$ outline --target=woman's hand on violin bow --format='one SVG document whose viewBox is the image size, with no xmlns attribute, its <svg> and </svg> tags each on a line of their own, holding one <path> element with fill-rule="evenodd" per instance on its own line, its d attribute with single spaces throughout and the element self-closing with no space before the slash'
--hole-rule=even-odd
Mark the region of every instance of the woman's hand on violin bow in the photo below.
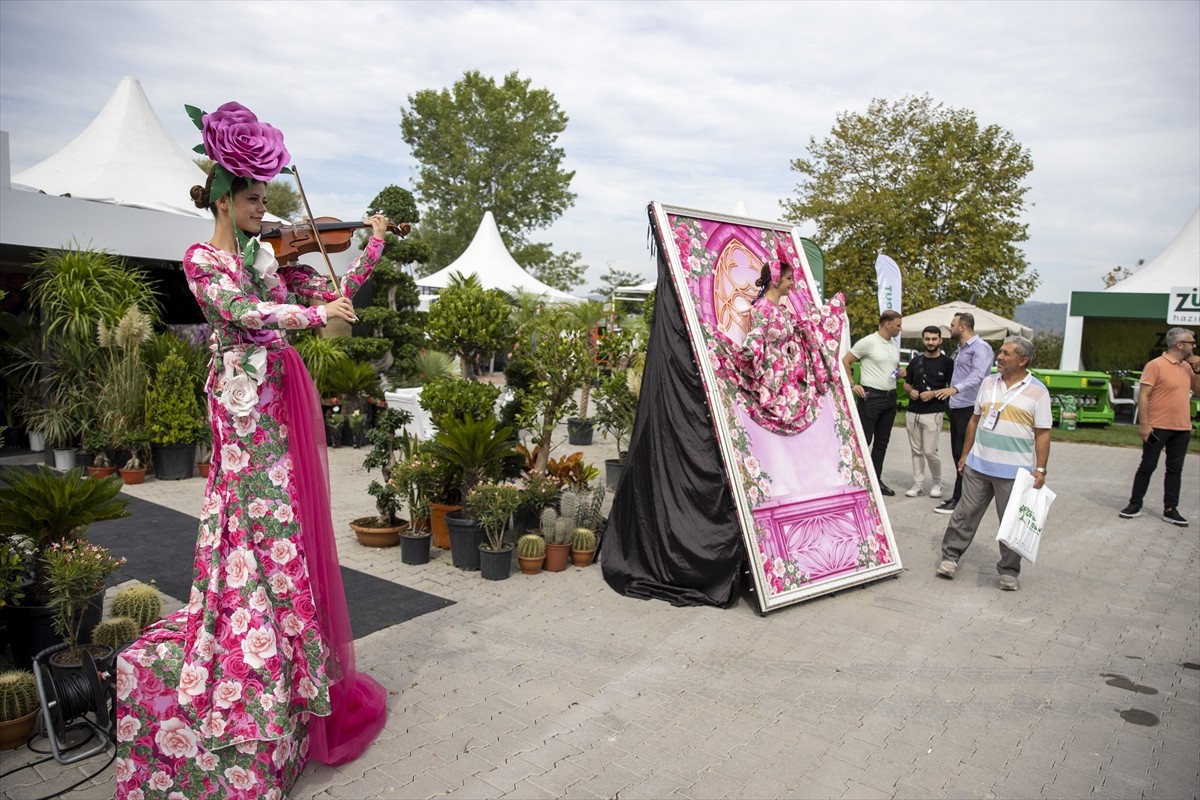
<svg viewBox="0 0 1200 800">
<path fill-rule="evenodd" d="M 340 297 L 326 304 L 326 309 L 327 319 L 341 319 L 351 323 L 357 322 L 357 317 L 351 300 L 346 297 Z"/>
</svg>

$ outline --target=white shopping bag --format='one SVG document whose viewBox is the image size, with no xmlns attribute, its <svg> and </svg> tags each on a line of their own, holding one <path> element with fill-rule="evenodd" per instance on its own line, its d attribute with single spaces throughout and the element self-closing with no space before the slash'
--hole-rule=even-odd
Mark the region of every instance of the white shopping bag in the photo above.
<svg viewBox="0 0 1200 800">
<path fill-rule="evenodd" d="M 1031 563 L 1035 563 L 1044 525 L 1051 505 L 1057 494 L 1044 485 L 1039 489 L 1034 489 L 1031 471 L 1019 469 L 996 537 L 997 541 L 1003 543 Z"/>
</svg>

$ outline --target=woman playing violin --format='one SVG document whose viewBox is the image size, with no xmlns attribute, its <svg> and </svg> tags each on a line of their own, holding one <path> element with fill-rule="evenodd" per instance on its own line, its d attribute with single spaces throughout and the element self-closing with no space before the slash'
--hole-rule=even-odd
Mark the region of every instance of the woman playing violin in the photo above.
<svg viewBox="0 0 1200 800">
<path fill-rule="evenodd" d="M 386 692 L 375 680 L 357 672 L 331 522 L 321 412 L 316 391 L 301 359 L 287 342 L 286 331 L 325 326 L 330 319 L 356 320 L 350 297 L 369 276 L 382 251 L 388 219 L 378 215 L 369 221 L 374 235 L 338 286 L 304 265 L 278 266 L 270 247 L 256 247 L 265 209 L 265 180 L 228 170 L 221 179 L 230 191 L 213 197 L 212 188 L 221 160 L 204 185 L 191 188 L 196 207 L 209 208 L 216 219 L 211 239 L 188 247 L 183 262 L 187 280 L 211 328 L 211 367 L 206 387 L 214 454 L 202 506 L 191 593 L 184 608 L 149 629 L 119 659 L 117 796 L 157 796 L 279 798 L 286 795 L 310 757 L 334 765 L 357 758 L 386 722 Z M 300 304 L 303 298 L 327 300 L 324 306 Z M 211 116 L 204 115 L 206 148 Z"/>
</svg>

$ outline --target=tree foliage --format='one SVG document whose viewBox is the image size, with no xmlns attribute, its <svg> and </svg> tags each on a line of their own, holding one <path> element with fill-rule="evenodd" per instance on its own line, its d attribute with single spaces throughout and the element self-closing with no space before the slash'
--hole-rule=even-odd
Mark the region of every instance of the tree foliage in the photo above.
<svg viewBox="0 0 1200 800">
<path fill-rule="evenodd" d="M 509 73 L 500 84 L 476 71 L 468 71 L 451 89 L 419 91 L 408 98 L 410 107 L 402 111 L 402 135 L 420 165 L 414 190 L 427 209 L 421 235 L 433 250 L 429 269 L 439 269 L 458 257 L 469 244 L 486 210 L 492 211 L 505 244 L 512 250 L 526 244 L 529 231 L 547 226 L 574 203 L 575 195 L 568 189 L 575 172 L 561 169 L 565 151 L 556 144 L 569 121 L 548 89 L 530 89 L 530 79 L 519 79 L 517 72 Z"/>
<path fill-rule="evenodd" d="M 554 253 L 548 244 L 540 243 L 532 243 L 515 248 L 512 252 L 514 259 L 520 264 L 534 277 L 546 284 L 565 292 L 570 292 L 583 281 L 587 265 L 581 262 L 581 252 L 568 252 Z"/>
<path fill-rule="evenodd" d="M 636 286 L 643 283 L 644 279 L 638 275 L 628 271 L 617 269 L 610 261 L 607 272 L 600 279 L 600 285 L 592 289 L 593 293 L 599 294 L 607 298 L 611 298 L 616 289 L 621 287 Z M 617 312 L 622 316 L 639 312 L 639 304 L 629 301 L 617 301 Z"/>
<path fill-rule="evenodd" d="M 1116 266 L 1102 277 L 1105 289 L 1111 288 L 1118 283 L 1130 277 L 1138 271 L 1145 263 L 1145 259 L 1138 259 L 1134 268 L 1127 268 L 1121 265 Z"/>
<path fill-rule="evenodd" d="M 486 290 L 475 280 L 467 279 L 453 282 L 439 293 L 438 298 L 432 302 L 427 316 L 426 333 L 433 347 L 461 356 L 465 375 L 477 375 L 481 358 L 506 350 L 511 342 L 511 330 L 510 307 L 506 296 L 498 290 Z"/>
<path fill-rule="evenodd" d="M 894 257 L 904 273 L 904 308 L 921 309 L 953 300 L 966 300 L 1008 317 L 1039 283 L 1018 245 L 1029 237 L 1022 221 L 1028 187 L 1024 182 L 1034 166 L 1030 155 L 1009 131 L 997 125 L 981 125 L 972 111 L 946 107 L 925 95 L 891 102 L 875 98 L 864 113 L 840 113 L 829 136 L 820 141 L 810 137 L 808 158 L 797 158 L 790 166 L 801 175 L 796 198 L 782 201 L 789 221 L 815 220 L 818 240 L 826 254 L 826 293 L 845 292 L 852 330 L 866 332 L 875 328 L 878 317 L 874 263 L 879 251 Z"/>
</svg>

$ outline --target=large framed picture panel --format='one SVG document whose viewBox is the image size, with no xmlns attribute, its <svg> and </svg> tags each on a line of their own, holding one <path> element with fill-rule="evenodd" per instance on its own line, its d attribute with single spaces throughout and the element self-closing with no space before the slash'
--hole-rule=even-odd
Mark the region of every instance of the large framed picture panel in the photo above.
<svg viewBox="0 0 1200 800">
<path fill-rule="evenodd" d="M 699 369 L 749 561 L 760 608 L 763 612 L 898 573 L 903 568 L 840 358 L 826 392 L 817 398 L 812 421 L 801 432 L 787 435 L 770 431 L 753 420 L 746 396 L 720 372 L 718 333 L 737 346 L 744 340 L 751 324 L 751 306 L 759 290 L 754 284 L 764 264 L 782 252 L 796 268 L 795 287 L 787 298 L 798 317 L 804 308 L 823 304 L 797 231 L 784 224 L 653 203 L 648 208 L 657 245 L 665 255 Z M 829 326 L 846 324 L 839 311 L 826 317 Z"/>
</svg>

